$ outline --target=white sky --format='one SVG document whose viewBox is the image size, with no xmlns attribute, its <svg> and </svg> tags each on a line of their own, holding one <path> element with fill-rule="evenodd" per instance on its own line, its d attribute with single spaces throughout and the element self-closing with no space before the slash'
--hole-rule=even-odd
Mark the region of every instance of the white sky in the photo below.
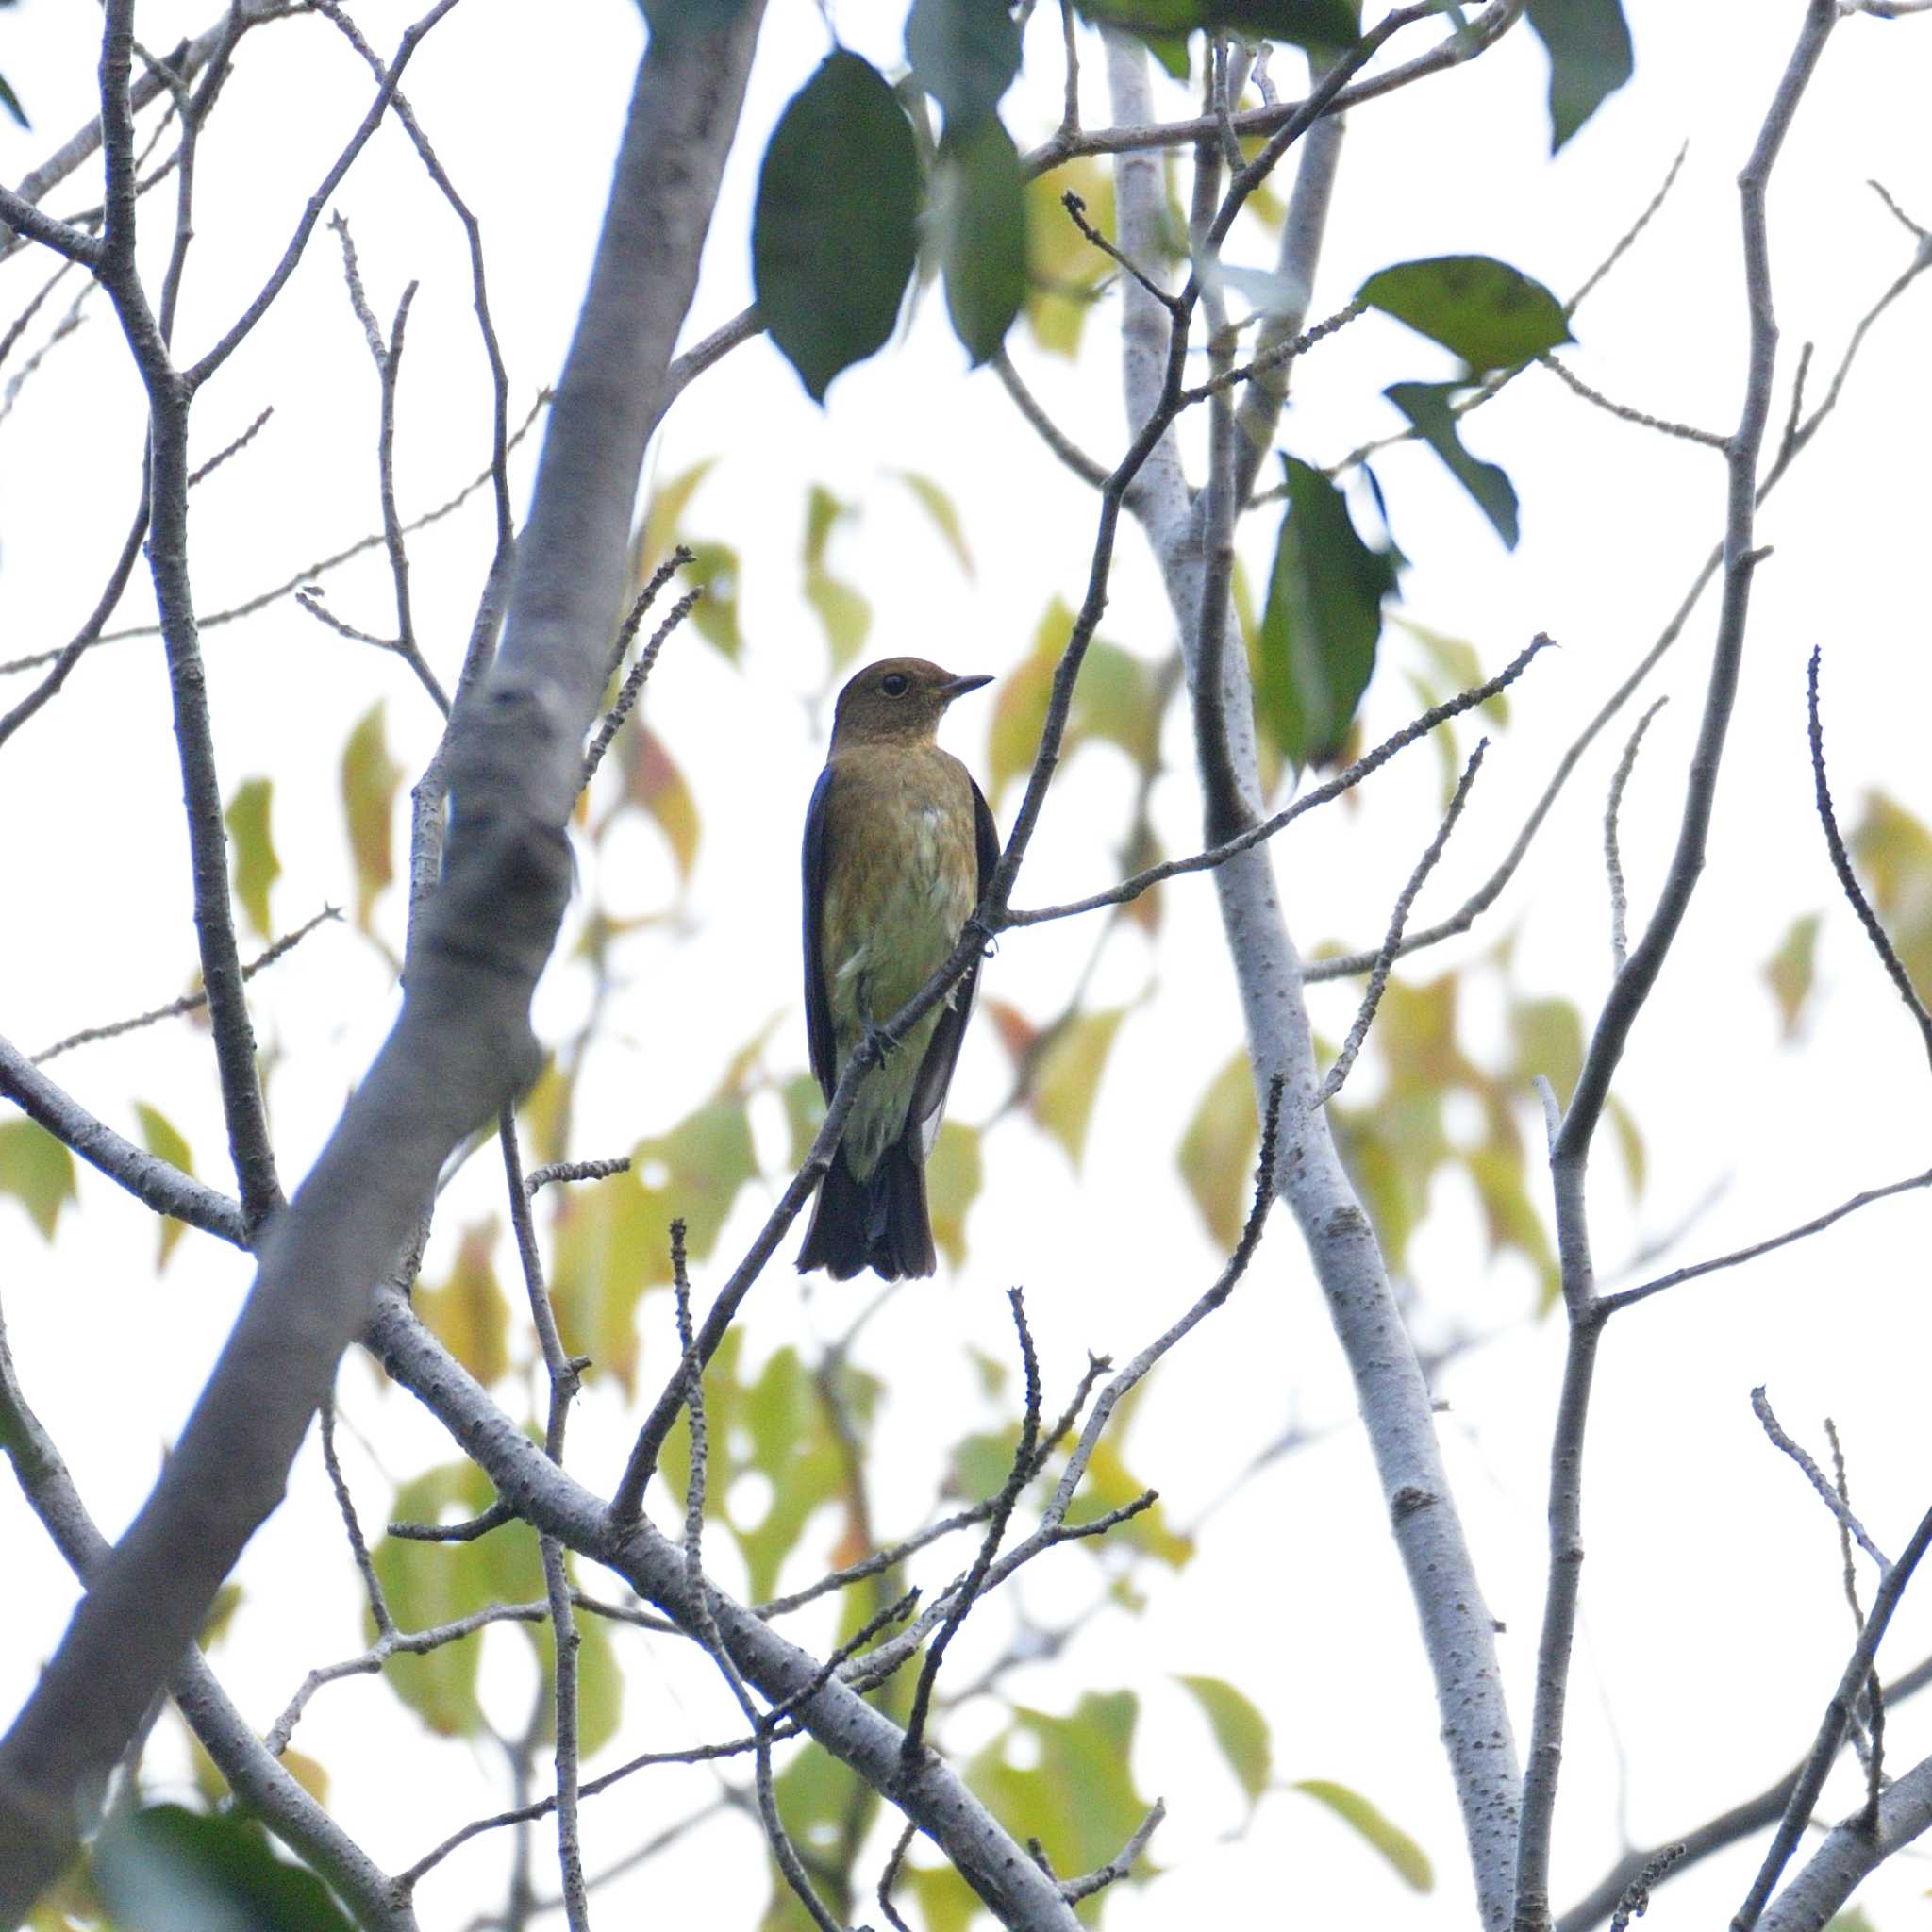
<svg viewBox="0 0 1932 1932">
<path fill-rule="evenodd" d="M 1291 1417 L 1345 1425 L 1274 1467 L 1205 1530 L 1186 1572 L 1146 1572 L 1142 1618 L 1106 1616 L 1067 1668 L 1016 1671 L 1017 1697 L 1066 1708 L 1083 1688 L 1141 1690 L 1140 1787 L 1171 1808 L 1155 1848 L 1168 1875 L 1108 1908 L 1132 1930 L 1206 1915 L 1395 1928 L 1472 1921 L 1434 1706 L 1345 1378 L 1291 1223 L 1280 1215 L 1239 1298 L 1160 1372 L 1129 1437 L 1131 1463 L 1186 1524 Z M 1607 1150 L 1594 1177 L 1599 1264 L 1672 1227 L 1718 1183 L 1728 1184 L 1672 1258 L 1689 1260 L 1766 1234 L 1925 1162 L 1917 1042 L 1838 901 L 1808 801 L 1802 712 L 1805 655 L 1825 646 L 1825 690 L 1841 817 L 1877 784 L 1932 819 L 1922 551 L 1925 513 L 1924 294 L 1916 291 L 1878 326 L 1833 423 L 1771 504 L 1759 540 L 1776 546 L 1760 577 L 1709 868 L 1618 1089 L 1648 1141 L 1651 1185 L 1640 1205 Z M 961 669 L 1004 672 L 1028 649 L 1048 599 L 1077 600 L 1091 528 L 1091 495 L 1036 448 L 989 375 L 970 375 L 930 296 L 907 341 L 836 384 L 822 413 L 764 342 L 741 349 L 679 404 L 653 455 L 660 474 L 718 458 L 687 520 L 741 547 L 745 655 L 739 668 L 686 634 L 658 670 L 647 714 L 693 778 L 705 849 L 675 926 L 630 941 L 629 975 L 578 1108 L 578 1156 L 624 1151 L 681 1117 L 734 1049 L 779 1015 L 774 1061 L 798 1065 L 794 842 L 824 724 L 810 703 L 826 680 L 823 637 L 796 591 L 803 488 L 814 479 L 862 508 L 832 563 L 877 612 L 869 651 L 910 650 Z M 1924 1505 L 1923 1206 L 1913 1199 L 1753 1269 L 1696 1285 L 1619 1321 L 1604 1352 L 1592 1428 L 1585 1640 L 1573 1698 L 1555 1886 L 1560 1905 L 1592 1883 L 1618 1845 L 1619 1806 L 1650 1842 L 1724 1807 L 1781 1772 L 1807 1745 L 1849 1643 L 1834 1532 L 1794 1471 L 1763 1443 L 1746 1399 L 1767 1383 L 1782 1417 L 1816 1447 L 1821 1417 L 1843 1428 L 1865 1521 L 1895 1549 Z M 1554 165 L 1545 157 L 1542 58 L 1524 30 L 1470 67 L 1357 113 L 1345 152 L 1314 312 L 1337 308 L 1374 269 L 1415 255 L 1494 252 L 1566 293 L 1629 224 L 1688 137 L 1674 195 L 1636 252 L 1577 318 L 1578 371 L 1614 396 L 1717 429 L 1733 424 L 1743 377 L 1734 179 L 1802 9 L 1631 0 L 1639 73 Z M 929 1507 L 939 1457 L 985 1424 L 967 1343 L 1008 1354 L 1003 1289 L 1022 1281 L 1052 1385 L 1065 1387 L 1089 1348 L 1130 1353 L 1212 1275 L 1173 1166 L 1174 1143 L 1208 1078 L 1239 1040 L 1210 888 L 1170 889 L 1158 953 L 1127 939 L 1100 969 L 1097 1004 L 1148 997 L 1121 1033 L 1076 1187 L 1059 1152 L 1026 1126 L 1002 1124 L 963 1270 L 891 1303 L 869 1332 L 864 1358 L 889 1378 L 876 1513 L 890 1530 Z M 1607 421 L 1534 374 L 1474 420 L 1470 441 L 1510 471 L 1524 502 L 1524 543 L 1507 555 L 1431 455 L 1393 452 L 1380 466 L 1411 567 L 1404 610 L 1468 639 L 1492 670 L 1540 628 L 1561 641 L 1516 692 L 1513 719 L 1417 919 L 1439 917 L 1488 873 L 1571 733 L 1656 635 L 1720 527 L 1723 478 L 1714 454 Z M 107 646 L 0 758 L 8 927 L 0 1031 L 30 1051 L 80 1026 L 140 1010 L 176 991 L 193 969 L 177 776 L 158 652 Z M 554 378 L 600 210 L 640 41 L 632 8 L 468 3 L 423 47 L 408 92 L 485 229 L 515 417 Z M 113 1534 L 141 1500 L 246 1285 L 218 1243 L 191 1234 L 158 1287 L 145 1212 L 92 1174 L 54 1249 L 0 1203 L 0 1295 L 28 1393 Z M 196 409 L 196 451 L 211 453 L 269 402 L 277 411 L 257 446 L 196 494 L 197 595 L 225 606 L 374 528 L 375 387 L 331 240 L 320 232 L 280 305 Z M 1823 369 L 1911 244 L 1864 184 L 1873 175 L 1932 222 L 1924 140 L 1932 23 L 1847 21 L 1827 48 L 1771 203 L 1783 335 L 1778 421 L 1797 345 L 1815 338 Z M 1540 1608 L 1544 1447 L 1561 1338 L 1527 1324 L 1528 1272 L 1489 1263 L 1472 1197 L 1441 1189 L 1411 1259 L 1428 1337 L 1451 1324 L 1510 1330 L 1448 1374 L 1447 1453 L 1518 1700 L 1519 1744 Z M 378 696 L 412 771 L 436 721 L 408 675 L 282 604 L 207 641 L 224 785 L 275 774 L 276 924 L 352 898 L 336 762 L 349 724 Z M 132 513 L 135 393 L 103 308 L 0 420 L 0 658 L 63 641 L 90 605 Z M 320 21 L 253 35 L 206 145 L 181 341 L 211 341 L 278 255 L 303 199 L 362 111 L 361 64 Z M 406 513 L 440 500 L 487 455 L 486 393 L 459 234 L 392 129 L 380 133 L 339 195 L 379 314 L 414 276 L 423 286 L 409 325 L 397 468 Z M 428 1742 L 388 1693 L 363 1679 L 320 1695 L 296 1742 L 332 1771 L 339 1814 L 379 1860 L 399 1867 L 466 1818 L 505 1802 L 490 1751 Z M 355 1585 L 311 1447 L 262 1533 L 240 1633 L 216 1658 L 225 1683 L 264 1726 L 309 1667 L 359 1643 Z M 317 1147 L 392 1013 L 389 969 L 345 927 L 312 939 L 258 989 L 257 1022 L 282 1055 L 271 1092 L 283 1173 L 292 1180 Z M 1608 977 L 1600 814 L 1623 731 L 1597 745 L 1501 906 L 1413 975 L 1474 958 L 1511 931 L 1524 990 L 1599 1000 Z M 1360 812 L 1318 814 L 1276 854 L 1297 938 L 1366 942 L 1435 823 L 1438 770 L 1424 750 L 1376 781 Z M 1292 1793 L 1271 1795 L 1243 1839 L 1238 1791 L 1171 1673 L 1224 1672 L 1262 1706 L 1279 1775 L 1337 1778 L 1372 1797 L 1433 1857 L 1436 1892 L 1418 1898 L 1326 1814 Z M 747 298 L 749 202 L 764 132 L 827 42 L 816 8 L 775 0 L 728 172 L 691 333 L 734 314 Z M 133 1132 L 132 1102 L 162 1106 L 219 1186 L 225 1169 L 206 1036 L 177 1023 L 56 1062 L 78 1098 Z M 1446 373 L 1438 351 L 1371 317 L 1308 360 L 1286 445 L 1318 462 L 1395 426 L 1386 383 Z M 88 112 L 93 10 L 28 0 L 0 20 L 0 63 L 37 125 L 0 129 L 0 177 L 15 180 Z M 1673 702 L 1652 730 L 1625 804 L 1623 837 L 1640 921 L 1674 831 L 1709 636 L 1707 606 L 1654 684 Z M 1104 883 L 1129 775 L 1115 755 L 1083 751 L 1056 790 L 1019 894 L 1024 904 Z M 750 1923 L 765 1867 L 741 1820 L 598 1895 L 597 1916 L 698 1893 L 712 1924 Z M 344 1372 L 345 1449 L 366 1522 L 447 1443 L 408 1398 Z M 23 1504 L 0 1485 L 0 1544 L 9 1554 L 0 1699 L 10 1707 L 72 1606 Z M 627 1647 L 631 1701 L 613 1753 L 695 1741 L 729 1723 L 724 1697 L 661 1647 Z M 451 676 L 489 535 L 480 499 L 414 545 L 420 633 Z M 1104 458 L 1118 452 L 1118 378 L 1096 316 L 1078 368 L 1014 352 L 1058 420 Z M 1797 1051 L 1778 1045 L 1759 968 L 1794 915 L 1824 909 L 1821 1004 Z M 1068 925 L 1012 935 L 987 970 L 986 991 L 1045 1016 L 1084 962 L 1089 938 Z M 593 1874 L 716 1787 L 675 1772 L 586 1811 Z M 1104 635 L 1151 658 L 1171 640 L 1163 597 L 1137 539 L 1124 542 Z M 427 1928 L 499 1900 L 505 1841 L 460 1853 L 418 1905 Z M 750 1347 L 830 1330 L 858 1304 L 802 1300 L 774 1265 L 748 1316 Z M 617 909 L 667 903 L 673 877 L 653 834 L 607 846 L 602 886 Z M 1024 145 L 1058 108 L 1057 24 L 1036 21 L 1008 124 Z M 1746 1867 L 1715 1861 L 1660 1896 L 1651 1924 L 1707 1924 L 1741 1895 Z M 977 563 L 965 579 L 891 472 L 912 468 L 953 492 Z M 607 1388 L 573 1423 L 573 1467 L 608 1483 L 627 1419 Z M 1046 1560 L 1023 1584 L 1029 1611 L 1047 1622 L 1083 1603 L 1094 1578 L 1078 1554 Z M 1007 1063 L 983 1025 L 966 1050 L 953 1110 L 983 1119 L 1006 1091 Z M 388 588 L 374 562 L 329 578 L 329 607 L 374 630 L 387 625 Z M 1177 729 L 1157 810 L 1173 851 L 1195 842 L 1195 795 Z M 1887 1929 L 1924 1922 L 1923 1865 L 1892 1864 L 1865 1902 Z M 519 1724 L 527 1696 L 520 1637 L 489 1640 L 491 1708 Z M 839 14 L 851 43 L 882 62 L 897 56 L 895 8 Z M 208 24 L 197 6 L 145 5 L 142 42 L 159 50 Z M 444 1239 L 492 1209 L 490 1162 L 447 1198 Z M 540 1029 L 570 1029 L 581 975 L 557 968 L 540 991 Z M 1909 1601 L 1887 1647 L 1888 1674 L 1918 1660 L 1932 1609 Z M 700 1293 L 762 1216 L 768 1195 L 747 1189 Z M 1408 716 L 1392 637 L 1370 730 Z M 1901 1765 L 1932 1747 L 1932 1724 L 1909 1707 L 1888 1728 Z M 1087 120 L 1108 120 L 1096 42 L 1084 35 Z M 357 16 L 386 51 L 411 15 L 386 3 Z M 10 318 L 43 270 L 20 258 L 0 271 Z M 962 1709 L 945 1735 L 962 1752 L 991 1729 L 988 1707 Z M 949 741 L 983 764 L 985 717 L 956 714 Z M 1318 995 L 1318 1023 L 1345 1027 L 1353 995 Z M 669 1313 L 646 1303 L 647 1384 Z M 1265 572 L 1272 528 L 1249 533 L 1250 570 Z"/>
</svg>

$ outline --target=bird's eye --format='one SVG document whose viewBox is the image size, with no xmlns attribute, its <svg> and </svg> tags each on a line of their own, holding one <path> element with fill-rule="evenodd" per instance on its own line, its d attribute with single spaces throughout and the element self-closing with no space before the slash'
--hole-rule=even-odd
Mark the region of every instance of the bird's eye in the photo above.
<svg viewBox="0 0 1932 1932">
<path fill-rule="evenodd" d="M 904 674 L 892 673 L 882 678 L 879 687 L 883 693 L 892 698 L 905 694 L 909 685 L 909 680 Z"/>
</svg>

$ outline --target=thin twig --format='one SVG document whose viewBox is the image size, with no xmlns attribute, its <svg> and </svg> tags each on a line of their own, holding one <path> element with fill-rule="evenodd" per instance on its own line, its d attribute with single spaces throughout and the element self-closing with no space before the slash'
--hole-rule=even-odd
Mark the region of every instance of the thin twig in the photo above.
<svg viewBox="0 0 1932 1932">
<path fill-rule="evenodd" d="M 608 747 L 625 721 L 653 669 L 663 642 L 685 620 L 703 596 L 703 587 L 694 587 L 676 601 L 648 641 L 625 678 L 617 697 L 598 727 L 586 755 L 582 782 L 587 787 Z M 626 625 L 633 633 L 643 610 L 636 606 Z M 629 640 L 620 638 L 619 651 Z"/>
<path fill-rule="evenodd" d="M 1751 1390 L 1752 1407 L 1771 1442 L 1794 1462 L 1833 1514 L 1841 1532 L 1851 1538 L 1877 1566 L 1882 1575 L 1891 1568 L 1890 1562 L 1872 1540 L 1841 1493 L 1808 1454 L 1783 1428 L 1771 1407 L 1763 1384 Z"/>
<path fill-rule="evenodd" d="M 1328 803 L 1363 781 L 1400 752 L 1449 720 L 1486 702 L 1512 684 L 1553 641 L 1541 633 L 1495 677 L 1426 711 L 1336 776 L 1300 797 L 1277 814 L 1202 852 L 1184 858 L 1163 862 L 1137 873 L 1109 890 L 1066 904 L 1008 911 L 1002 924 L 1017 927 L 1067 918 L 1137 898 L 1149 888 L 1174 876 L 1218 867 L 1233 857 L 1271 839 L 1299 817 Z M 1371 969 L 1380 950 L 1366 956 L 1360 970 Z"/>
<path fill-rule="evenodd" d="M 1385 941 L 1344 1044 L 1310 1105 L 1319 1108 L 1334 1099 L 1347 1079 L 1374 1018 L 1415 898 L 1437 863 L 1462 811 L 1488 746 L 1488 739 L 1479 740 L 1464 769 L 1437 833 L 1395 901 Z"/>
<path fill-rule="evenodd" d="M 272 404 L 264 407 L 247 427 L 208 459 L 188 475 L 187 482 L 190 490 L 196 486 L 226 461 L 245 449 L 273 417 L 275 408 Z"/>
<path fill-rule="evenodd" d="M 207 1005 L 206 990 L 198 990 L 158 1008 L 127 1019 L 80 1030 L 55 1042 L 33 1057 L 34 1064 L 41 1065 L 76 1047 L 113 1038 L 164 1020 L 201 1010 Z M 242 965 L 242 974 L 244 982 L 283 957 L 324 924 L 341 920 L 340 908 L 327 906 L 299 927 L 278 938 L 252 960 Z"/>
<path fill-rule="evenodd" d="M 1808 734 L 1817 809 L 1836 875 L 1872 945 L 1921 1032 L 1928 1056 L 1932 1059 L 1932 1013 L 1919 996 L 1898 955 L 1859 884 L 1839 827 L 1826 774 L 1819 698 L 1820 651 L 1814 646 L 1807 666 L 1807 706 Z"/>
<path fill-rule="evenodd" d="M 1734 1267 L 1814 1235 L 1865 1207 L 1898 1194 L 1932 1187 L 1932 1168 L 1921 1174 L 1859 1193 L 1798 1226 L 1739 1250 L 1678 1269 L 1628 1289 L 1600 1297 L 1596 1306 L 1607 1316 L 1702 1275 Z"/>
<path fill-rule="evenodd" d="M 1619 845 L 1619 822 L 1622 800 L 1649 724 L 1668 699 L 1661 695 L 1645 709 L 1631 734 L 1612 778 L 1607 804 L 1604 827 L 1604 847 L 1610 902 L 1613 971 L 1621 973 L 1627 956 L 1626 922 L 1628 904 Z"/>
<path fill-rule="evenodd" d="M 1116 1857 L 1095 1871 L 1081 1877 L 1060 1881 L 1060 1894 L 1072 1904 L 1091 1896 L 1129 1874 L 1166 1814 L 1164 1801 L 1158 1798 L 1147 1815 Z"/>
<path fill-rule="evenodd" d="M 904 1736 L 902 1757 L 908 1767 L 919 1761 L 934 1687 L 946 1650 L 976 1601 L 998 1551 L 1013 1508 L 1029 1476 L 1041 1424 L 1041 1384 L 1037 1356 L 1025 1315 L 1022 1291 L 1016 1287 L 1008 1291 L 1008 1301 L 1021 1349 L 1024 1376 L 1024 1405 L 1021 1433 L 1009 1472 L 990 1513 L 987 1531 L 962 1586 L 953 1592 L 946 1613 L 923 1662 Z"/>
<path fill-rule="evenodd" d="M 1728 439 L 1722 434 L 1659 417 L 1615 401 L 1588 384 L 1552 352 L 1534 358 L 1564 383 L 1574 393 L 1619 420 L 1721 451 L 1727 448 Z"/>
</svg>

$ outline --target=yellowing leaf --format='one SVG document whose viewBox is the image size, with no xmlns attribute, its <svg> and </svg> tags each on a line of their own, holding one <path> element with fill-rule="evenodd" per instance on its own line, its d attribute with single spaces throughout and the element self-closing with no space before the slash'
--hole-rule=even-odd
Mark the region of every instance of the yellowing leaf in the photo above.
<svg viewBox="0 0 1932 1932">
<path fill-rule="evenodd" d="M 1054 598 L 1036 631 L 1028 656 L 997 685 L 989 730 L 988 759 L 989 791 L 996 808 L 1008 783 L 1031 771 L 1049 706 L 1054 670 L 1070 638 L 1074 615 L 1062 599 Z"/>
<path fill-rule="evenodd" d="M 1060 1142 L 1075 1168 L 1079 1166 L 1098 1087 L 1117 1031 L 1127 1009 L 1121 1008 L 1079 1014 L 1073 1018 L 1041 1052 L 1032 1085 L 1030 1107 L 1037 1123 Z"/>
<path fill-rule="evenodd" d="M 1211 1081 L 1182 1136 L 1177 1158 L 1182 1175 L 1210 1234 L 1222 1248 L 1232 1250 L 1245 1223 L 1253 1190 L 1253 1173 L 1259 1137 L 1251 1062 L 1245 1050 L 1239 1050 Z"/>
<path fill-rule="evenodd" d="M 1558 998 L 1520 998 L 1511 1003 L 1509 1018 L 1518 1076 L 1525 1081 L 1540 1074 L 1550 1080 L 1560 1103 L 1567 1105 L 1582 1064 L 1583 1034 L 1580 1014 L 1571 1002 Z"/>
<path fill-rule="evenodd" d="M 0 1195 L 11 1195 L 22 1204 L 45 1240 L 52 1241 L 63 1203 L 76 1197 L 75 1159 L 63 1144 L 35 1122 L 21 1118 L 0 1124 Z"/>
<path fill-rule="evenodd" d="M 625 775 L 625 802 L 641 808 L 654 820 L 669 844 L 681 879 L 689 881 L 701 840 L 701 825 L 694 798 L 688 782 L 660 738 L 641 721 L 633 721 L 632 727 L 622 739 L 620 756 Z"/>
<path fill-rule="evenodd" d="M 1302 1780 L 1291 1786 L 1327 1807 L 1360 1835 L 1414 1891 L 1427 1893 L 1433 1890 L 1433 1873 L 1430 1859 L 1416 1841 L 1389 1820 L 1373 1803 L 1349 1788 L 1328 1780 Z"/>
<path fill-rule="evenodd" d="M 158 1109 L 145 1103 L 136 1102 L 135 1110 L 141 1125 L 145 1150 L 189 1175 L 193 1174 L 192 1152 L 188 1141 Z M 171 1217 L 163 1217 L 159 1230 L 157 1267 L 163 1269 L 177 1241 L 187 1230 L 187 1224 Z"/>
<path fill-rule="evenodd" d="M 326 1806 L 329 1785 L 327 1773 L 316 1759 L 299 1751 L 289 1749 L 282 1753 L 279 1760 L 284 1770 L 320 1805 Z"/>
<path fill-rule="evenodd" d="M 1914 986 L 1932 987 L 1932 834 L 1919 820 L 1883 793 L 1874 791 L 1867 795 L 1863 816 L 1847 840 L 1851 854 L 1864 878 L 1869 894 Z"/>
<path fill-rule="evenodd" d="M 341 765 L 341 785 L 348 838 L 357 881 L 358 924 L 367 930 L 374 903 L 393 880 L 391 828 L 393 804 L 402 774 L 387 747 L 383 703 L 379 700 L 355 725 L 346 743 Z"/>
<path fill-rule="evenodd" d="M 1076 354 L 1088 314 L 1102 284 L 1114 273 L 1113 264 L 1085 240 L 1069 218 L 1061 198 L 1069 191 L 1078 193 L 1085 204 L 1087 219 L 1102 233 L 1111 233 L 1115 223 L 1111 169 L 1100 161 L 1084 158 L 1034 179 L 1026 188 L 1029 291 L 1024 312 L 1036 343 L 1043 350 L 1071 358 Z"/>
<path fill-rule="evenodd" d="M 667 557 L 678 539 L 685 510 L 691 498 L 715 465 L 716 458 L 705 458 L 655 486 L 641 525 L 641 551 L 645 575 Z"/>
<path fill-rule="evenodd" d="M 967 1211 L 980 1191 L 983 1178 L 979 1130 L 954 1121 L 944 1121 L 925 1166 L 930 1223 L 935 1241 L 955 1269 L 961 1265 L 966 1255 L 965 1222 Z"/>
<path fill-rule="evenodd" d="M 265 776 L 245 780 L 237 790 L 226 809 L 225 823 L 232 848 L 234 891 L 255 932 L 265 939 L 271 935 L 270 890 L 282 869 L 273 842 L 270 822 L 273 781 Z"/>
<path fill-rule="evenodd" d="M 892 473 L 906 486 L 928 515 L 957 559 L 962 572 L 970 578 L 974 575 L 974 566 L 958 510 L 949 495 L 931 478 L 908 469 Z"/>
<path fill-rule="evenodd" d="M 1208 1721 L 1218 1746 L 1253 1804 L 1269 1786 L 1272 1750 L 1268 1723 L 1254 1704 L 1232 1684 L 1217 1676 L 1181 1675 L 1176 1680 L 1195 1698 Z"/>
<path fill-rule="evenodd" d="M 1821 922 L 1819 914 L 1813 913 L 1795 918 L 1778 947 L 1763 967 L 1763 976 L 1771 989 L 1780 1012 L 1782 1039 L 1788 1043 L 1797 1037 L 1805 1008 L 1814 986 L 1816 942 Z"/>
<path fill-rule="evenodd" d="M 464 1229 L 450 1274 L 441 1284 L 418 1287 L 412 1299 L 419 1316 L 463 1367 L 487 1388 L 508 1370 L 508 1309 L 491 1262 L 499 1225 L 494 1216 Z"/>
</svg>

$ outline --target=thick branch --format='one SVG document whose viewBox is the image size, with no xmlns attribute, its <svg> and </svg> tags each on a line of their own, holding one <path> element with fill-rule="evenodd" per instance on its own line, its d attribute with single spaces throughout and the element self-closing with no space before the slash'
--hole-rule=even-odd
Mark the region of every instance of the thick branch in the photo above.
<svg viewBox="0 0 1932 1932">
<path fill-rule="evenodd" d="M 233 1334 L 155 1491 L 102 1573 L 0 1751 L 0 1922 L 19 1917 L 62 1861 L 75 1831 L 75 1795 L 107 1774 L 248 1537 L 279 1500 L 290 1461 L 332 1378 L 341 1349 L 366 1323 L 371 1292 L 408 1241 L 448 1151 L 513 1095 L 537 1066 L 527 1014 L 531 991 L 552 945 L 570 881 L 565 832 L 619 597 L 650 398 L 663 379 L 738 114 L 760 10 L 754 0 L 723 30 L 654 33 L 639 74 L 595 268 L 553 416 L 498 667 L 459 708 L 450 764 L 459 804 L 445 880 L 418 919 L 403 1012 L 306 1184 L 261 1241 L 258 1277 Z"/>
</svg>

